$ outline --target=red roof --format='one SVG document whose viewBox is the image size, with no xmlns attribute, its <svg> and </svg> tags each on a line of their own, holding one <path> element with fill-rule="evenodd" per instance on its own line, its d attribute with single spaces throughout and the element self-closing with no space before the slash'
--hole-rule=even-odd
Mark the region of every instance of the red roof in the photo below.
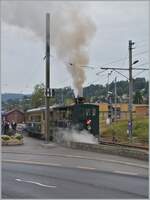
<svg viewBox="0 0 150 200">
<path fill-rule="evenodd" d="M 16 111 L 22 113 L 20 114 L 24 114 L 24 112 L 18 109 L 13 109 L 9 111 L 4 114 L 7 115 L 11 113 Z"/>
</svg>

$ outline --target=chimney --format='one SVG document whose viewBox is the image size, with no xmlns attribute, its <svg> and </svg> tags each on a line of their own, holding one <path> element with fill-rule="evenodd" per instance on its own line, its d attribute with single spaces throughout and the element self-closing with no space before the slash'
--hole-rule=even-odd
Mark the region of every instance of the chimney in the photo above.
<svg viewBox="0 0 150 200">
<path fill-rule="evenodd" d="M 81 87 L 78 91 L 78 97 L 83 97 L 83 88 Z"/>
<path fill-rule="evenodd" d="M 82 88 L 78 91 L 78 95 L 75 99 L 75 104 L 81 104 L 85 103 L 85 98 L 83 96 L 83 88 Z"/>
</svg>

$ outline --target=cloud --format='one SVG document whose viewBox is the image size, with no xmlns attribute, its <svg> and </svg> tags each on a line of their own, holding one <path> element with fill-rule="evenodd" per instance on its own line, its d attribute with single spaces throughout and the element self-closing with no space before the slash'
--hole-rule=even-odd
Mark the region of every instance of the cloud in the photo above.
<svg viewBox="0 0 150 200">
<path fill-rule="evenodd" d="M 74 7 L 77 8 L 82 8 L 80 13 L 85 16 L 96 24 L 96 32 L 89 44 L 86 50 L 89 52 L 89 65 L 98 65 L 100 66 L 111 61 L 119 59 L 128 56 L 128 39 L 133 39 L 137 45 L 139 41 L 149 37 L 148 26 L 149 28 L 148 19 L 148 2 L 99 2 L 70 2 L 64 3 L 64 2 L 32 1 L 2 1 L 2 19 L 7 25 L 7 36 L 3 34 L 4 32 L 3 25 L 2 23 L 2 41 L 5 36 L 5 43 L 2 48 L 3 54 L 10 61 L 10 52 L 20 55 L 20 50 L 17 44 L 21 41 L 24 43 L 32 43 L 31 53 L 35 59 L 36 51 L 44 55 L 45 49 L 45 13 L 50 11 L 52 15 L 52 30 L 56 32 L 56 27 L 54 22 L 56 18 L 61 18 L 63 11 Z M 61 61 L 55 63 L 51 57 L 51 62 L 54 63 L 55 69 L 55 78 L 53 77 L 53 85 L 58 85 L 58 82 L 62 82 L 65 78 L 67 79 L 66 70 L 61 70 L 61 76 L 59 75 L 60 69 L 64 69 L 64 63 Z M 95 74 L 96 70 L 86 69 L 86 82 L 92 82 L 98 78 Z M 32 64 L 28 60 L 24 60 L 23 58 L 27 50 L 22 49 L 22 54 L 19 60 L 13 61 L 14 65 L 22 66 L 21 63 L 21 57 L 27 65 L 30 69 Z M 99 78 L 99 83 L 105 84 L 106 82 L 107 73 L 106 76 L 101 75 Z M 41 39 L 42 47 L 35 48 L 33 47 L 37 42 L 37 38 Z M 125 65 L 123 61 L 114 66 L 123 67 L 129 64 L 127 58 Z M 7 62 L 5 62 L 2 67 L 5 67 L 6 71 L 11 71 Z M 147 61 L 148 59 L 146 54 L 143 54 L 138 57 Z M 15 36 L 16 32 L 16 41 L 9 43 L 11 37 Z M 37 63 L 40 67 L 42 58 L 36 58 Z M 19 20 L 19 28 L 16 27 L 14 21 Z M 51 36 L 53 41 L 56 36 L 53 31 Z M 134 52 L 141 52 L 141 48 L 136 48 Z M 22 38 L 22 40 L 17 40 L 17 37 Z M 59 26 L 63 26 L 63 23 L 59 23 Z M 36 39 L 33 29 L 36 31 Z M 4 52 L 3 47 L 8 48 Z M 125 79 L 119 75 L 118 78 Z M 32 13 L 35 7 L 36 12 Z M 34 24 L 31 21 L 37 20 Z M 14 11 L 18 15 L 14 16 Z M 37 80 L 41 80 L 38 75 Z M 15 82 L 19 81 L 19 77 Z M 146 43 L 144 48 L 147 48 Z M 53 59 L 57 60 L 57 57 Z M 54 49 L 51 50 L 55 52 Z M 9 82 L 9 77 L 7 81 Z"/>
</svg>

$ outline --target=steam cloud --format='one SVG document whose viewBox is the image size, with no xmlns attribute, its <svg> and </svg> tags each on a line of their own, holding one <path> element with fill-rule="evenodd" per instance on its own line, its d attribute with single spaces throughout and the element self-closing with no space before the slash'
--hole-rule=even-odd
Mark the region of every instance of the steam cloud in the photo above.
<svg viewBox="0 0 150 200">
<path fill-rule="evenodd" d="M 55 47 L 57 57 L 61 60 L 66 64 L 67 69 L 71 75 L 73 80 L 73 84 L 78 93 L 78 95 L 82 96 L 82 88 L 83 84 L 86 79 L 84 68 L 80 67 L 88 64 L 89 62 L 88 48 L 91 41 L 96 31 L 96 27 L 90 17 L 85 15 L 80 5 L 76 4 L 56 2 L 34 2 L 36 1 L 27 2 L 23 1 L 19 2 L 6 2 L 8 1 L 2 3 L 2 18 L 5 23 L 17 26 L 24 29 L 28 31 L 32 31 L 37 37 L 43 38 L 45 34 L 45 30 L 43 24 L 45 24 L 45 13 L 50 11 L 51 15 L 51 45 Z"/>
<path fill-rule="evenodd" d="M 80 132 L 74 129 L 70 130 L 62 129 L 58 131 L 57 131 L 54 136 L 54 138 L 57 143 L 62 143 L 67 142 L 69 144 L 71 142 L 78 142 L 83 143 L 94 144 L 98 144 L 98 139 L 93 136 L 92 134 L 88 133 L 89 132 L 85 130 L 81 131 Z"/>
</svg>

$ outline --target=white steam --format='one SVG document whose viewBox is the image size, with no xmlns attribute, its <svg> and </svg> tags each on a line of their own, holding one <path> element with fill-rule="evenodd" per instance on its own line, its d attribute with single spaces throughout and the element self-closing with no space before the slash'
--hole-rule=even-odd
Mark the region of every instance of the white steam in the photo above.
<svg viewBox="0 0 150 200">
<path fill-rule="evenodd" d="M 43 39 L 45 35 L 45 15 L 48 11 L 51 15 L 51 43 L 56 51 L 57 57 L 65 63 L 68 70 L 72 77 L 74 86 L 77 91 L 79 95 L 82 94 L 82 87 L 86 79 L 84 70 L 81 66 L 89 64 L 89 58 L 88 51 L 89 45 L 96 31 L 96 27 L 91 18 L 84 13 L 82 7 L 78 3 L 74 4 L 72 3 L 56 2 L 28 1 L 30 2 L 23 1 L 19 2 L 11 1 L 2 2 L 2 19 L 6 24 L 14 25 L 19 27 L 33 32 L 38 37 Z"/>
<path fill-rule="evenodd" d="M 88 131 L 84 130 L 79 132 L 76 130 L 75 129 L 69 130 L 63 129 L 65 130 L 60 130 L 54 134 L 56 135 L 54 136 L 57 143 L 70 142 L 78 142 L 83 143 L 94 144 L 98 144 L 98 139 L 96 138 L 91 134 Z"/>
</svg>

